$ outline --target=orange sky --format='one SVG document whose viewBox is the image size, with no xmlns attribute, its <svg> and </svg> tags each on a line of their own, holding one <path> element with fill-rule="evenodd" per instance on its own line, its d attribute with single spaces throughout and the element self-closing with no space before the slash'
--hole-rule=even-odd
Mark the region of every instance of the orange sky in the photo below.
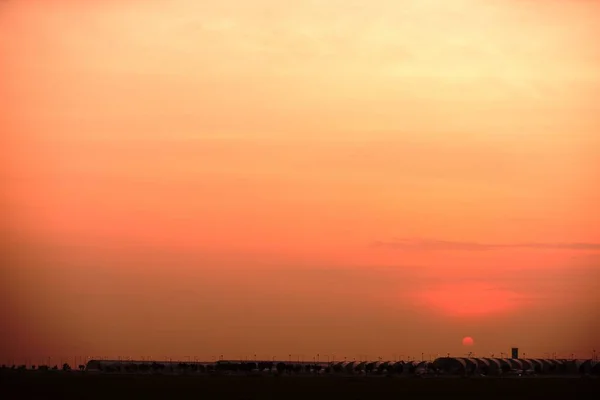
<svg viewBox="0 0 600 400">
<path fill-rule="evenodd" d="M 272 0 L 203 2 L 184 0 L 91 2 L 14 0 L 0 2 L 0 80 L 2 187 L 0 294 L 0 362 L 71 359 L 77 356 L 227 357 L 335 354 L 337 358 L 463 353 L 462 336 L 474 337 L 476 354 L 501 353 L 516 345 L 532 356 L 554 352 L 589 357 L 598 343 L 600 296 L 600 167 L 600 92 L 599 1 L 441 0 L 301 1 L 292 3 Z"/>
</svg>

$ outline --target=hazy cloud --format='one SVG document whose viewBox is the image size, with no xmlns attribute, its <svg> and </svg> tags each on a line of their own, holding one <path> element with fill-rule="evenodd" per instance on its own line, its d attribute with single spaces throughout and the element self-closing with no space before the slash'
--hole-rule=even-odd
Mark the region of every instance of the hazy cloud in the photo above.
<svg viewBox="0 0 600 400">
<path fill-rule="evenodd" d="M 450 251 L 484 251 L 497 249 L 514 248 L 545 249 L 585 250 L 600 250 L 600 243 L 572 242 L 560 242 L 556 243 L 540 242 L 511 243 L 503 244 L 495 244 L 474 242 L 462 241 L 427 240 L 402 239 L 388 242 L 382 241 L 375 241 L 372 246 L 403 250 Z"/>
</svg>

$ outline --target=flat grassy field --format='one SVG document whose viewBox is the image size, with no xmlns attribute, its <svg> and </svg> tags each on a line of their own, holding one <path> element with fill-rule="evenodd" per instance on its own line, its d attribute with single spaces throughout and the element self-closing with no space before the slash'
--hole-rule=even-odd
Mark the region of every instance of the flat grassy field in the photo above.
<svg viewBox="0 0 600 400">
<path fill-rule="evenodd" d="M 577 398 L 595 398 L 600 392 L 600 379 L 575 377 L 501 378 L 455 378 L 365 377 L 323 376 L 206 376 L 141 375 L 45 372 L 10 372 L 0 373 L 0 399 L 90 399 L 157 398 L 171 399 L 182 398 L 209 399 L 279 399 L 298 398 L 311 400 L 326 399 L 395 399 L 409 396 L 419 398 L 431 398 L 435 396 L 452 396 L 456 398 L 502 399 L 521 398 L 560 399 L 569 400 Z"/>
</svg>

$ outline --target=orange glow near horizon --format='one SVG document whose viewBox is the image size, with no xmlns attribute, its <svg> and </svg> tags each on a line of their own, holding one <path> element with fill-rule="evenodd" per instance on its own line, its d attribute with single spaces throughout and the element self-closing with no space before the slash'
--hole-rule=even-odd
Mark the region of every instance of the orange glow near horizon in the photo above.
<svg viewBox="0 0 600 400">
<path fill-rule="evenodd" d="M 461 339 L 472 334 L 478 354 L 507 352 L 512 345 L 532 354 L 554 353 L 587 355 L 598 343 L 600 292 L 600 93 L 599 2 L 491 0 L 308 1 L 291 4 L 275 0 L 200 2 L 191 0 L 107 1 L 1 1 L 0 6 L 0 102 L 2 205 L 0 291 L 5 308 L 0 312 L 0 363 L 92 356 L 226 357 L 329 353 L 347 357 L 462 353 Z"/>
<path fill-rule="evenodd" d="M 520 307 L 520 296 L 516 293 L 508 291 L 498 290 L 494 286 L 489 284 L 474 283 L 470 284 L 447 285 L 431 290 L 420 291 L 418 294 L 428 305 L 432 306 L 433 309 L 454 317 L 469 317 L 486 316 L 513 311 Z"/>
</svg>

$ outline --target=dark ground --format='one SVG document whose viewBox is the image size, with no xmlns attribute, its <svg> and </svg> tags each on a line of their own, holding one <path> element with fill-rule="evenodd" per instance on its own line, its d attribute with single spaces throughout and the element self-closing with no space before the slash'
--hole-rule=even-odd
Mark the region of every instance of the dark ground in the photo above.
<svg viewBox="0 0 600 400">
<path fill-rule="evenodd" d="M 0 377 L 0 399 L 93 399 L 152 398 L 174 399 L 179 398 L 212 399 L 278 399 L 299 398 L 311 400 L 326 399 L 389 399 L 406 397 L 429 398 L 443 395 L 451 398 L 506 399 L 516 398 L 523 399 L 558 399 L 595 398 L 600 392 L 600 379 L 575 377 L 499 378 L 438 378 L 318 376 L 197 376 L 100 374 L 73 372 L 1 372 Z"/>
</svg>

